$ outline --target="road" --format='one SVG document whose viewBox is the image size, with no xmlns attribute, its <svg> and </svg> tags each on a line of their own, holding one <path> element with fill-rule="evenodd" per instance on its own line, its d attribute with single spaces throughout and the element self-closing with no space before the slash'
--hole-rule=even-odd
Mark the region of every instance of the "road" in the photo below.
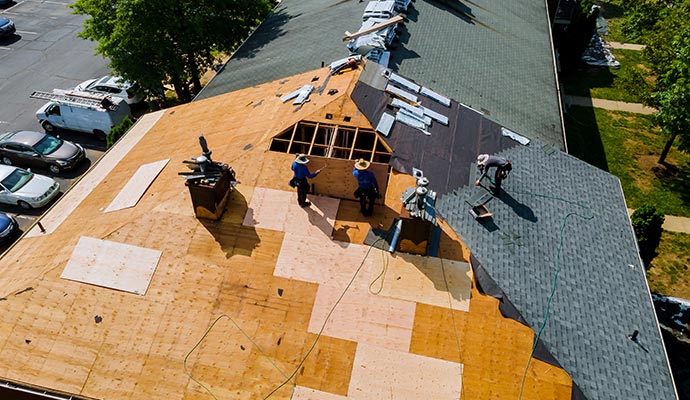
<svg viewBox="0 0 690 400">
<path fill-rule="evenodd" d="M 65 89 L 73 87 L 85 80 L 109 74 L 106 60 L 94 53 L 95 43 L 78 38 L 85 17 L 72 14 L 68 5 L 72 1 L 32 0 L 21 0 L 0 8 L 0 16 L 13 19 L 17 30 L 15 36 L 0 40 L 0 132 L 23 129 L 42 131 L 34 113 L 45 101 L 29 98 L 34 90 L 51 91 L 55 88 Z M 103 143 L 96 140 L 90 135 L 63 131 L 60 136 L 64 139 L 80 143 L 86 148 L 89 161 L 83 164 L 75 171 L 53 176 L 60 184 L 63 192 L 71 185 L 75 178 L 84 173 L 102 154 L 105 149 Z M 23 230 L 44 210 L 38 210 L 27 213 L 15 206 L 0 205 L 0 210 L 15 215 Z M 34 172 L 52 176 L 48 171 L 35 170 Z"/>
</svg>

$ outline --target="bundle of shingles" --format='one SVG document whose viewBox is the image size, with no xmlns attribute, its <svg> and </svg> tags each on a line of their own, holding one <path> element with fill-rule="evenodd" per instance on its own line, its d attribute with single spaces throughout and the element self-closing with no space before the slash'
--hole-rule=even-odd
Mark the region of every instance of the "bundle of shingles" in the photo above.
<svg viewBox="0 0 690 400">
<path fill-rule="evenodd" d="M 390 106 L 398 110 L 394 115 L 384 112 L 381 117 L 377 125 L 376 130 L 384 136 L 388 136 L 395 121 L 399 122 L 419 130 L 426 135 L 430 135 L 428 129 L 431 125 L 433 120 L 445 126 L 449 126 L 449 118 L 428 108 L 421 105 L 421 101 L 418 95 L 419 94 L 447 107 L 451 106 L 450 99 L 394 73 L 389 70 L 385 70 L 383 75 L 389 78 L 384 90 L 393 97 Z"/>
</svg>

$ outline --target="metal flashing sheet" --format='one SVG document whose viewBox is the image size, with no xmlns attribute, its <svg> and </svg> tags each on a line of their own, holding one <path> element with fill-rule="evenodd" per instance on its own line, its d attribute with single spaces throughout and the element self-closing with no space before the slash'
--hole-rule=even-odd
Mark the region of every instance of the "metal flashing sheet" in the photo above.
<svg viewBox="0 0 690 400">
<path fill-rule="evenodd" d="M 125 185 L 104 212 L 110 212 L 132 207 L 136 205 L 145 192 L 169 161 L 169 158 L 152 163 L 146 164 L 141 166 Z"/>
<path fill-rule="evenodd" d="M 142 295 L 146 293 L 152 277 L 161 256 L 161 251 L 105 240 L 82 236 L 76 246 L 60 278 L 95 285 Z"/>
</svg>

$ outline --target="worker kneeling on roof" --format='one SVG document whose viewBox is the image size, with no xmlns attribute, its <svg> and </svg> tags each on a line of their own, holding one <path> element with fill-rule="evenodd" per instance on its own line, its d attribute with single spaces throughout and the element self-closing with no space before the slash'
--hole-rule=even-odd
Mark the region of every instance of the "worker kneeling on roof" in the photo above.
<svg viewBox="0 0 690 400">
<path fill-rule="evenodd" d="M 480 177 L 476 180 L 475 185 L 479 186 L 483 178 L 487 176 L 489 168 L 496 168 L 493 181 L 489 179 L 494 185 L 492 191 L 494 195 L 499 195 L 502 180 L 506 178 L 512 169 L 511 161 L 505 158 L 486 154 L 480 154 L 477 159 L 477 166 L 481 173 Z"/>
</svg>

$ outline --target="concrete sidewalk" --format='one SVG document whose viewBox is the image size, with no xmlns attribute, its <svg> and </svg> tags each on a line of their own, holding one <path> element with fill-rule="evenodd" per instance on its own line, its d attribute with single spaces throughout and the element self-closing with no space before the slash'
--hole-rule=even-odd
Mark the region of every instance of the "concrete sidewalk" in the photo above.
<svg viewBox="0 0 690 400">
<path fill-rule="evenodd" d="M 630 103 L 610 100 L 591 98 L 579 96 L 575 96 L 565 95 L 565 105 L 568 106 L 575 105 L 589 107 L 593 107 L 616 111 L 621 111 L 630 112 L 649 115 L 657 112 L 657 109 L 637 103 Z"/>
<path fill-rule="evenodd" d="M 606 41 L 606 44 L 610 47 L 615 49 L 634 50 L 639 51 L 644 50 L 645 46 L 646 45 L 635 44 L 620 42 L 614 42 Z"/>
<path fill-rule="evenodd" d="M 686 217 L 675 216 L 669 215 L 665 215 L 665 219 L 662 228 L 667 231 L 683 233 L 687 233 L 690 234 L 690 218 Z M 628 208 L 629 215 L 631 215 L 635 210 Z"/>
</svg>

